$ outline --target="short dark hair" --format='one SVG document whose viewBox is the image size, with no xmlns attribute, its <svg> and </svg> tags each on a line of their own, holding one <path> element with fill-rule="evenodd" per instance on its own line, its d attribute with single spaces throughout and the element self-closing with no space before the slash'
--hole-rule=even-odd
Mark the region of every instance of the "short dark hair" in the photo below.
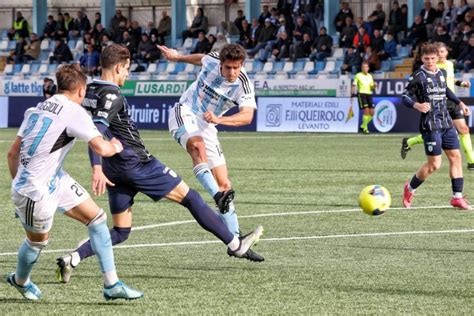
<svg viewBox="0 0 474 316">
<path fill-rule="evenodd" d="M 438 47 L 436 45 L 432 44 L 427 44 L 422 47 L 421 53 L 422 57 L 424 55 L 437 55 L 438 53 Z"/>
<path fill-rule="evenodd" d="M 69 64 L 60 66 L 56 73 L 56 79 L 58 88 L 58 92 L 69 91 L 73 91 L 86 84 L 87 80 L 87 76 L 83 73 L 79 65 L 80 64 Z"/>
<path fill-rule="evenodd" d="M 232 44 L 228 44 L 223 47 L 219 54 L 221 63 L 223 63 L 227 60 L 238 61 L 244 61 L 246 57 L 246 51 L 241 45 L 233 43 Z"/>
<path fill-rule="evenodd" d="M 106 47 L 101 54 L 100 59 L 101 67 L 105 69 L 111 68 L 115 65 L 120 63 L 122 64 L 126 63 L 126 61 L 130 59 L 130 53 L 126 46 L 119 44 L 113 44 Z"/>
</svg>

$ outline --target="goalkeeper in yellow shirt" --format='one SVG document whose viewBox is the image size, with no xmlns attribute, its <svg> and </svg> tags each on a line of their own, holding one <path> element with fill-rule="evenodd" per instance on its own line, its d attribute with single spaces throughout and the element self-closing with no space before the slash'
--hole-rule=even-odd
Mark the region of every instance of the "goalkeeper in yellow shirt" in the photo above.
<svg viewBox="0 0 474 316">
<path fill-rule="evenodd" d="M 448 100 L 447 101 L 448 110 L 455 127 L 459 134 L 459 138 L 462 150 L 464 151 L 467 161 L 467 168 L 470 170 L 474 170 L 474 157 L 469 127 L 466 125 L 465 116 L 471 115 L 470 110 L 467 114 L 461 110 L 459 106 Z M 454 73 L 454 66 L 451 61 L 447 60 L 448 52 L 446 44 L 441 42 L 435 43 L 438 49 L 439 60 L 437 64 L 438 68 L 446 70 L 447 74 L 447 85 L 450 90 L 454 92 L 454 87 L 455 85 L 467 88 L 470 88 L 470 82 L 455 80 Z M 418 144 L 423 144 L 422 134 L 411 138 L 403 138 L 402 142 L 401 153 L 402 159 L 405 159 L 408 151 L 414 146 Z"/>
</svg>

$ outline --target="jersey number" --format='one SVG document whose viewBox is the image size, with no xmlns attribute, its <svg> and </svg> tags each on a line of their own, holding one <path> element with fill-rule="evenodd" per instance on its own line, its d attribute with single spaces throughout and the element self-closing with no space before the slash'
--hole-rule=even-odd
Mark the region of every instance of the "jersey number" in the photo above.
<svg viewBox="0 0 474 316">
<path fill-rule="evenodd" d="M 71 185 L 71 189 L 76 192 L 74 193 L 79 197 L 81 197 L 83 195 L 83 191 L 82 187 L 80 187 L 77 183 L 73 183 L 75 184 Z"/>
<path fill-rule="evenodd" d="M 42 125 L 38 133 L 34 139 L 28 151 L 28 155 L 32 156 L 35 152 L 36 151 L 39 144 L 43 138 L 51 124 L 53 120 L 47 117 L 43 117 L 42 121 Z M 32 114 L 29 119 L 27 124 L 28 127 L 24 130 L 23 137 L 25 137 L 29 134 L 31 133 L 37 123 L 39 118 L 39 114 Z"/>
</svg>

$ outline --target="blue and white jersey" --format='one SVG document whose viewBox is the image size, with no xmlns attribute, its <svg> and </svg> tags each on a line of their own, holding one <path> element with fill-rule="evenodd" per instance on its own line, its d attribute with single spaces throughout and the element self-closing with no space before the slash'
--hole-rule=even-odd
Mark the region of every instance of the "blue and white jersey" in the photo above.
<svg viewBox="0 0 474 316">
<path fill-rule="evenodd" d="M 71 101 L 63 95 L 57 94 L 52 97 L 25 111 L 24 118 L 17 135 L 22 138 L 20 150 L 18 171 L 12 183 L 12 189 L 34 201 L 39 201 L 44 194 L 55 190 L 58 179 L 61 175 L 63 162 L 67 154 L 74 144 L 76 136 L 88 142 L 92 139 L 101 135 L 93 123 L 91 118 L 83 107 L 76 103 Z"/>
<path fill-rule="evenodd" d="M 202 58 L 202 68 L 197 79 L 185 92 L 180 99 L 179 103 L 188 108 L 200 118 L 207 111 L 211 111 L 217 116 L 221 116 L 231 108 L 237 106 L 241 107 L 244 106 L 256 109 L 255 97 L 253 84 L 249 79 L 243 67 L 239 76 L 235 82 L 229 82 L 221 75 L 221 65 L 218 52 L 212 52 Z"/>
</svg>

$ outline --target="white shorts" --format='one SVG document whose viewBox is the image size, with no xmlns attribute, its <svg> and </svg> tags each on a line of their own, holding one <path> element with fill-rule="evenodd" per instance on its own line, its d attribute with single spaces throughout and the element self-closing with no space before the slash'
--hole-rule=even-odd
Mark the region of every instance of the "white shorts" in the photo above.
<svg viewBox="0 0 474 316">
<path fill-rule="evenodd" d="M 219 166 L 226 164 L 225 157 L 222 151 L 217 135 L 217 130 L 214 124 L 209 123 L 197 116 L 188 108 L 179 104 L 177 104 L 169 110 L 169 130 L 174 140 L 176 140 L 186 151 L 186 145 L 189 138 L 196 136 L 201 136 L 204 140 L 209 167 L 212 169 Z"/>
<path fill-rule="evenodd" d="M 19 217 L 25 229 L 35 233 L 46 233 L 51 229 L 55 212 L 59 211 L 63 213 L 73 208 L 88 199 L 90 196 L 84 188 L 64 171 L 58 181 L 57 187 L 53 192 L 45 194 L 41 200 L 35 202 L 28 197 L 21 195 L 12 189 L 12 199 L 16 209 L 16 213 Z"/>
</svg>

